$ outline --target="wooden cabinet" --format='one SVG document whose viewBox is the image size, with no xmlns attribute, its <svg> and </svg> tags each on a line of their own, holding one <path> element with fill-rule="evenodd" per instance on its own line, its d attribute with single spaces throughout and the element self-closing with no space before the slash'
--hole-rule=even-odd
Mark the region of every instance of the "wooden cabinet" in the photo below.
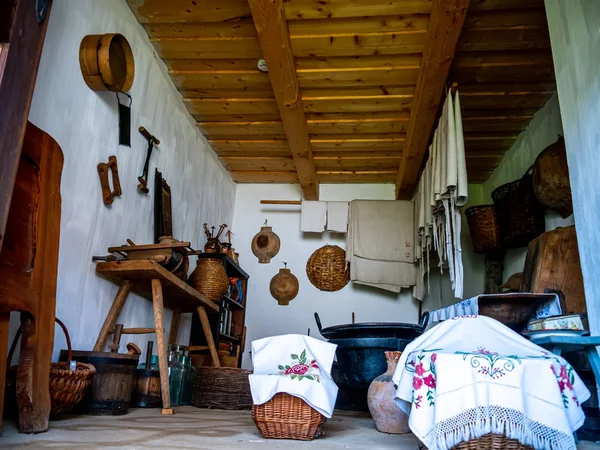
<svg viewBox="0 0 600 450">
<path fill-rule="evenodd" d="M 238 295 L 231 295 L 235 292 L 225 295 L 219 303 L 219 314 L 210 315 L 209 320 L 217 348 L 219 348 L 219 343 L 227 342 L 232 344 L 232 355 L 236 360 L 234 364 L 237 368 L 241 366 L 245 342 L 245 317 L 247 301 L 248 281 L 249 275 L 236 263 L 228 256 L 224 254 L 201 254 L 198 258 L 219 258 L 222 262 L 230 279 L 236 279 L 240 287 Z M 190 339 L 190 345 L 193 355 L 193 362 L 197 365 L 210 365 L 209 356 L 204 356 L 206 343 L 203 333 L 201 323 L 197 317 L 193 315 Z M 221 326 L 228 314 L 231 314 L 231 324 L 230 331 L 226 332 Z"/>
</svg>

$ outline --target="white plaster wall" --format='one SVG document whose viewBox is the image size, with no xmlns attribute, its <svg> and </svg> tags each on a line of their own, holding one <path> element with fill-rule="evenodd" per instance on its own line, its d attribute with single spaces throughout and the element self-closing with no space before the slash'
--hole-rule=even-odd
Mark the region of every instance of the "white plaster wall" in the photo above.
<svg viewBox="0 0 600 450">
<path fill-rule="evenodd" d="M 351 314 L 355 311 L 357 322 L 380 321 L 390 321 L 416 323 L 418 319 L 418 304 L 409 291 L 404 291 L 398 295 L 381 290 L 350 283 L 339 292 L 322 292 L 312 285 L 306 275 L 306 261 L 315 250 L 327 244 L 336 245 L 346 249 L 345 234 L 327 233 L 301 233 L 300 228 L 300 206 L 260 205 L 260 199 L 297 200 L 301 198 L 300 185 L 282 184 L 243 184 L 237 189 L 233 225 L 234 235 L 234 246 L 240 254 L 240 264 L 250 274 L 246 315 L 247 336 L 246 355 L 243 360 L 246 367 L 251 367 L 251 358 L 246 356 L 253 340 L 268 336 L 291 333 L 306 334 L 309 327 L 311 336 L 320 338 L 313 315 L 317 311 L 324 326 L 351 323 Z M 320 199 L 324 201 L 350 201 L 356 199 L 394 200 L 394 184 L 355 184 L 351 185 L 320 185 Z M 282 261 L 286 261 L 293 274 L 298 278 L 300 287 L 298 296 L 287 306 L 279 306 L 268 290 L 270 281 L 283 265 Z M 251 249 L 251 240 L 266 220 L 281 239 L 280 252 L 267 264 L 259 264 Z"/>
<path fill-rule="evenodd" d="M 597 335 L 600 331 L 600 316 L 598 308 L 600 304 L 600 234 L 598 228 L 600 221 L 600 74 L 600 59 L 598 54 L 600 47 L 600 3 L 596 0 L 546 0 L 546 5 L 563 127 L 564 131 L 573 197 L 574 214 L 591 332 Z"/>
<path fill-rule="evenodd" d="M 555 92 L 548 101 L 536 114 L 526 129 L 521 132 L 517 140 L 505 155 L 501 163 L 486 182 L 482 184 L 483 192 L 483 203 L 492 204 L 491 192 L 497 187 L 522 177 L 535 161 L 537 157 L 546 147 L 555 142 L 558 136 L 563 134 L 560 108 L 557 94 Z M 507 249 L 504 264 L 504 280 L 514 273 L 523 271 L 527 248 Z M 564 219 L 557 213 L 547 209 L 545 214 L 546 224 L 546 232 L 561 226 L 572 226 L 574 222 L 572 215 Z"/>
<path fill-rule="evenodd" d="M 146 34 L 123 0 L 54 0 L 30 113 L 30 121 L 51 135 L 61 146 L 65 158 L 61 189 L 62 209 L 56 316 L 64 321 L 70 330 L 74 349 L 91 350 L 118 287 L 96 276 L 91 256 L 105 254 L 109 245 L 124 244 L 127 237 L 138 243 L 151 243 L 153 239 L 153 196 L 140 194 L 136 188 L 146 154 L 146 142 L 136 129 L 143 125 L 161 140 L 161 144 L 153 153 L 150 165 L 149 188 L 153 186 L 155 166 L 161 171 L 172 188 L 174 236 L 192 242 L 193 247 L 203 247 L 204 239 L 201 227 L 203 222 L 232 224 L 235 186 L 184 108 L 180 96 L 169 79 L 162 61 L 157 57 Z M 133 50 L 136 67 L 135 81 L 130 92 L 133 98 L 132 113 L 132 148 L 118 146 L 116 97 L 114 93 L 91 91 L 84 82 L 79 68 L 78 51 L 81 40 L 85 35 L 118 32 L 126 36 Z M 103 204 L 96 166 L 113 154 L 117 156 L 123 195 L 108 208 Z M 118 321 L 129 327 L 153 325 L 152 303 L 132 294 Z M 189 316 L 181 324 L 178 342 L 187 343 L 189 339 Z M 150 336 L 123 336 L 122 345 L 132 340 L 143 348 Z M 66 343 L 57 327 L 54 357 Z M 171 315 L 167 313 L 167 335 Z"/>
</svg>

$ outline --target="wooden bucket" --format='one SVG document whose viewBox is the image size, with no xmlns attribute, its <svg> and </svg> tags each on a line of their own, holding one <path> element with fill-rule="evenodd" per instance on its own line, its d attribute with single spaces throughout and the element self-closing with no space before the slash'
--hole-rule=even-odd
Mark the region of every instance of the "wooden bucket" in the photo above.
<svg viewBox="0 0 600 450">
<path fill-rule="evenodd" d="M 130 46 L 127 40 L 123 35 L 115 33 L 109 33 L 102 35 L 88 35 L 83 38 L 80 45 L 79 56 L 80 66 L 84 80 L 90 89 L 98 91 L 126 92 L 130 90 L 134 79 L 135 69 L 133 54 Z"/>
<path fill-rule="evenodd" d="M 133 397 L 132 406 L 146 408 L 154 408 L 161 407 L 162 403 L 161 395 L 160 370 L 155 370 L 137 369 L 137 378 L 135 390 Z"/>
<path fill-rule="evenodd" d="M 130 401 L 135 384 L 139 359 L 139 355 L 104 352 L 80 351 L 73 351 L 73 360 L 94 365 L 96 370 L 91 387 L 83 401 L 84 407 L 84 414 L 93 415 L 122 415 L 127 414 Z M 68 356 L 66 350 L 61 350 L 60 361 L 66 361 Z"/>
</svg>

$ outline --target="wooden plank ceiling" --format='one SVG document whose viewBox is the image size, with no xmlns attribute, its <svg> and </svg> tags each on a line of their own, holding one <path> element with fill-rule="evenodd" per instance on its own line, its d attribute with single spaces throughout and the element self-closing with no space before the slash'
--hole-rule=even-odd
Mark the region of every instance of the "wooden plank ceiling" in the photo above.
<svg viewBox="0 0 600 450">
<path fill-rule="evenodd" d="M 538 109 L 545 103 L 555 87 L 552 57 L 543 0 L 471 0 L 465 16 L 460 17 L 460 0 L 128 0 L 130 7 L 146 31 L 184 99 L 184 103 L 234 179 L 239 182 L 302 182 L 305 198 L 314 197 L 314 181 L 325 183 L 397 183 L 398 187 L 410 191 L 418 175 L 431 126 L 419 118 L 437 111 L 442 98 L 423 98 L 431 83 L 458 83 L 463 111 L 469 181 L 485 181 Z M 434 3 L 453 4 L 452 19 L 462 30 L 454 47 L 437 52 L 438 64 L 450 67 L 447 79 L 430 80 L 415 96 L 417 82 L 428 64 L 422 54 L 430 55 L 436 33 L 453 34 L 447 23 L 439 23 L 445 11 L 435 12 Z M 426 135 L 424 140 L 402 157 L 412 114 L 418 114 L 413 132 Z M 266 74 L 257 69 L 257 59 L 265 57 L 272 70 Z"/>
</svg>

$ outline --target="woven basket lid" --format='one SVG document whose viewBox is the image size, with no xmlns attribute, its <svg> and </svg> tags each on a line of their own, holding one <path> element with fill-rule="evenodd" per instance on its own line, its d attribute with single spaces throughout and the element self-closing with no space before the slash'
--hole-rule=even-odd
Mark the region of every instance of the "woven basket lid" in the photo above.
<svg viewBox="0 0 600 450">
<path fill-rule="evenodd" d="M 338 246 L 332 245 L 327 245 L 318 249 L 312 254 L 307 263 L 306 269 L 308 278 L 314 286 L 323 291 L 329 291 L 331 292 L 340 290 L 346 286 L 350 280 L 350 272 L 349 265 L 346 261 L 346 252 Z"/>
</svg>

